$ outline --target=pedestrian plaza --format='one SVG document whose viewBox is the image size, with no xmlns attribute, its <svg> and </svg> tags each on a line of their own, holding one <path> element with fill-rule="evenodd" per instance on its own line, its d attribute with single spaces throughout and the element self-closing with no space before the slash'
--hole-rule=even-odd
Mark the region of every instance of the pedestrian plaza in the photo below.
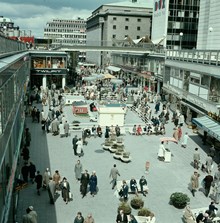
<svg viewBox="0 0 220 223">
<path fill-rule="evenodd" d="M 190 178 L 193 173 L 194 169 L 192 165 L 194 148 L 198 147 L 201 154 L 201 161 L 204 162 L 210 145 L 204 146 L 200 137 L 184 124 L 182 129 L 183 135 L 188 131 L 189 137 L 187 148 L 181 148 L 181 142 L 177 144 L 170 142 L 169 145 L 172 155 L 171 162 L 163 162 L 158 160 L 157 155 L 160 143 L 160 139 L 164 135 L 148 135 L 138 136 L 129 134 L 129 132 L 122 136 L 126 149 L 131 154 L 132 160 L 127 164 L 113 158 L 113 154 L 103 149 L 102 145 L 105 139 L 103 134 L 102 138 L 96 137 L 87 138 L 88 145 L 83 147 L 84 153 L 84 157 L 75 156 L 72 145 L 72 138 L 76 135 L 81 138 L 81 131 L 71 131 L 71 136 L 67 137 L 54 136 L 50 133 L 43 132 L 41 128 L 41 124 L 31 122 L 31 117 L 27 117 L 26 121 L 26 125 L 30 130 L 32 137 L 30 149 L 30 159 L 35 165 L 42 175 L 48 166 L 52 174 L 58 169 L 62 177 L 66 177 L 70 184 L 71 191 L 74 199 L 67 204 L 65 204 L 60 193 L 54 205 L 50 204 L 48 193 L 42 189 L 41 195 L 37 196 L 36 185 L 31 183 L 24 189 L 19 192 L 18 207 L 18 223 L 22 222 L 22 217 L 25 213 L 26 208 L 31 205 L 38 212 L 38 222 L 43 223 L 66 223 L 73 222 L 78 211 L 81 211 L 84 218 L 91 212 L 96 223 L 112 223 L 116 221 L 117 209 L 120 202 L 110 184 L 111 179 L 109 175 L 111 169 L 115 163 L 120 173 L 118 180 L 129 180 L 133 177 L 138 180 L 143 174 L 146 178 L 148 183 L 149 192 L 146 197 L 142 196 L 144 201 L 144 206 L 150 209 L 155 215 L 157 223 L 177 223 L 182 221 L 183 209 L 177 209 L 173 206 L 169 204 L 170 195 L 175 192 L 182 192 L 187 194 L 190 198 L 190 205 L 192 209 L 208 207 L 211 201 L 211 199 L 198 190 L 194 198 L 189 189 Z M 98 180 L 98 193 L 93 198 L 89 193 L 82 199 L 79 189 L 81 184 L 75 180 L 74 166 L 79 158 L 84 170 L 87 169 L 90 175 L 95 169 Z M 96 122 L 90 122 L 89 117 L 77 117 L 73 115 L 71 106 L 65 106 L 64 113 L 67 119 L 70 124 L 76 120 L 89 126 L 98 125 Z M 125 120 L 125 125 L 134 125 L 142 122 L 136 113 L 128 109 Z M 165 136 L 172 137 L 174 125 L 170 120 L 166 127 L 166 132 Z M 150 163 L 149 171 L 145 172 L 145 165 L 147 161 Z M 204 178 L 205 174 L 200 171 L 200 181 Z M 132 215 L 137 215 L 137 210 L 132 210 Z M 213 171 L 217 171 L 217 165 L 215 162 Z M 37 104 L 38 109 L 42 109 L 41 104 Z M 48 111 L 48 106 L 45 106 L 43 110 Z M 153 112 L 155 104 L 151 104 Z M 136 195 L 129 195 L 130 198 Z M 105 127 L 102 128 L 104 133 Z"/>
</svg>

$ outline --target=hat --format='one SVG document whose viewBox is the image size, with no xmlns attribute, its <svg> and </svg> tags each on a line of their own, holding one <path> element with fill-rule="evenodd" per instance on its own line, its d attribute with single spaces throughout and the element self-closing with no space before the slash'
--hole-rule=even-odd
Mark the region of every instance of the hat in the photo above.
<svg viewBox="0 0 220 223">
<path fill-rule="evenodd" d="M 33 206 L 29 206 L 29 208 L 32 212 L 33 208 L 34 210 Z"/>
</svg>

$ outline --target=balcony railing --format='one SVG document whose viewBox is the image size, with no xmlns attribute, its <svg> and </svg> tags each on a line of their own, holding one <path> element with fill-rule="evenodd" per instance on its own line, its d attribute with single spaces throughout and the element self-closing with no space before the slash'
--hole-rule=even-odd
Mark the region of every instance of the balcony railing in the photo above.
<svg viewBox="0 0 220 223">
<path fill-rule="evenodd" d="M 0 36 L 0 58 L 6 56 L 27 50 L 26 45 L 25 43 L 18 41 L 9 39 L 3 36 Z"/>
<path fill-rule="evenodd" d="M 216 66 L 220 66 L 220 51 L 208 50 L 169 50 L 169 48 L 166 52 L 166 59 L 169 60 L 181 61 L 195 63 L 211 65 Z"/>
</svg>

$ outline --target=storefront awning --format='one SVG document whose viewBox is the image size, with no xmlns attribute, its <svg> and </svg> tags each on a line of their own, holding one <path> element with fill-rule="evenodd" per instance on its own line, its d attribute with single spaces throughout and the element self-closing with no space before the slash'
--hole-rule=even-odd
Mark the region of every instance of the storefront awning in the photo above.
<svg viewBox="0 0 220 223">
<path fill-rule="evenodd" d="M 107 69 L 112 71 L 114 72 L 118 72 L 122 69 L 114 66 L 108 66 Z"/>
<path fill-rule="evenodd" d="M 194 118 L 192 119 L 192 123 L 193 123 L 203 130 L 207 132 L 207 134 L 217 139 L 218 140 L 220 140 L 220 124 L 211 119 L 207 116 L 205 116 L 198 118 Z"/>
</svg>

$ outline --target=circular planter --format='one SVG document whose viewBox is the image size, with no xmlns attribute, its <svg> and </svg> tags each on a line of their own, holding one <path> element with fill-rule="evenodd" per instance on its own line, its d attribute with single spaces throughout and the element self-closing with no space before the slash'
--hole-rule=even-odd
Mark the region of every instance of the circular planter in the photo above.
<svg viewBox="0 0 220 223">
<path fill-rule="evenodd" d="M 111 147 L 112 146 L 103 145 L 103 149 L 105 150 L 109 150 Z"/>
<path fill-rule="evenodd" d="M 131 198 L 130 204 L 132 208 L 137 210 L 138 209 L 142 208 L 144 206 L 144 202 L 141 198 L 135 197 L 132 199 Z"/>
<path fill-rule="evenodd" d="M 121 159 L 122 155 L 123 154 L 116 154 L 116 153 L 112 156 L 116 159 Z"/>
</svg>

